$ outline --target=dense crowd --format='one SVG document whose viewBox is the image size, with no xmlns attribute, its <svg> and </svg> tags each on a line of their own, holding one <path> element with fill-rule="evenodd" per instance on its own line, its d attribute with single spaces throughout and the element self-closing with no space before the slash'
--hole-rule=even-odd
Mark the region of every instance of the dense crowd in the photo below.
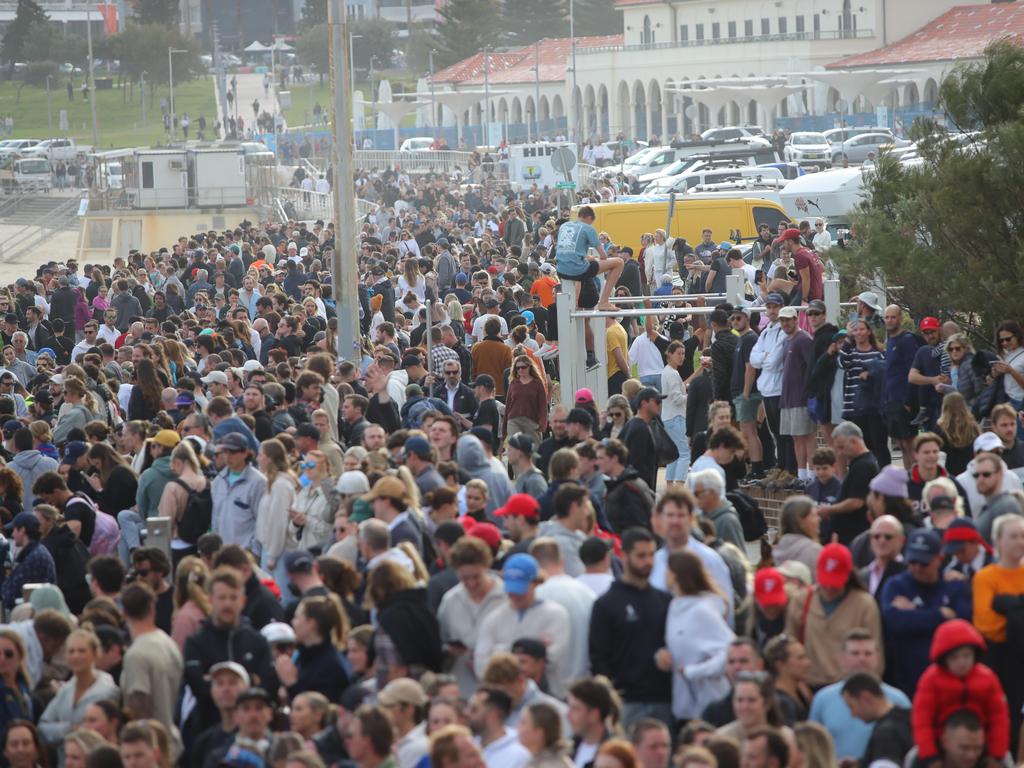
<svg viewBox="0 0 1024 768">
<path fill-rule="evenodd" d="M 1014 760 L 1024 701 L 1024 513 L 1021 494 L 1024 334 L 1013 320 L 998 326 L 995 353 L 977 349 L 959 328 L 860 292 L 851 315 L 831 324 L 822 300 L 830 240 L 806 227 L 763 228 L 748 255 L 707 230 L 698 244 L 652 232 L 639 243 L 614 243 L 583 206 L 573 218 L 543 191 L 453 186 L 440 178 L 360 173 L 360 196 L 380 203 L 344 256 L 358 260 L 362 358 L 336 362 L 337 309 L 329 265 L 336 233 L 330 224 L 241 224 L 232 230 L 189 234 L 156 253 L 131 252 L 110 266 L 50 262 L 0 293 L 0 457 L 4 623 L 0 628 L 0 746 L 10 766 L 355 766 L 359 768 L 833 768 L 841 764 L 977 766 Z M 650 305 L 679 309 L 642 319 L 607 317 L 607 353 L 568 364 L 606 365 L 608 391 L 560 393 L 555 293 L 572 290 L 580 307 L 616 311 L 616 297 L 650 294 Z M 718 294 L 734 269 L 746 276 L 743 303 L 668 298 L 682 292 Z M 770 496 L 784 498 L 778 523 L 768 530 L 760 505 Z"/>
</svg>

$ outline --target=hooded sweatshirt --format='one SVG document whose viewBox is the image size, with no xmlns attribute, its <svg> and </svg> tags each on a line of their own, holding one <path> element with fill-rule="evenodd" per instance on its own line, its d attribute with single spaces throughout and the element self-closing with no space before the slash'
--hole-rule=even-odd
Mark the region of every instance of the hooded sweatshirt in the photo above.
<svg viewBox="0 0 1024 768">
<path fill-rule="evenodd" d="M 136 505 L 138 513 L 144 520 L 157 513 L 160 502 L 165 486 L 173 476 L 170 461 L 170 455 L 165 455 L 157 458 L 140 476 L 136 493 Z"/>
<path fill-rule="evenodd" d="M 488 496 L 485 512 L 489 517 L 493 517 L 494 511 L 500 507 L 504 506 L 511 494 L 511 484 L 506 474 L 498 473 L 491 464 L 479 439 L 473 435 L 464 435 L 458 439 L 456 446 L 456 457 L 459 468 L 472 479 L 482 479 L 488 486 Z"/>
<path fill-rule="evenodd" d="M 57 461 L 41 454 L 38 450 L 33 449 L 19 452 L 8 465 L 20 478 L 24 492 L 23 511 L 28 512 L 32 511 L 36 499 L 31 490 L 36 479 L 47 471 L 58 471 Z"/>
<path fill-rule="evenodd" d="M 999 679 L 989 667 L 977 662 L 963 679 L 949 672 L 942 662 L 945 655 L 958 648 L 966 646 L 974 648 L 979 658 L 985 651 L 986 645 L 981 635 L 968 621 L 955 619 L 942 624 L 935 633 L 930 650 L 931 664 L 920 679 L 913 702 L 912 715 L 913 736 L 918 749 L 918 760 L 922 762 L 939 755 L 939 737 L 948 718 L 958 710 L 965 709 L 972 711 L 979 717 L 985 729 L 987 755 L 1000 763 L 1009 748 L 1010 722 L 1006 699 Z"/>
<path fill-rule="evenodd" d="M 672 686 L 672 714 L 679 719 L 699 718 L 707 705 L 727 694 L 731 686 L 725 674 L 726 652 L 735 635 L 724 618 L 727 607 L 721 597 L 712 593 L 675 597 L 669 605 L 665 633 L 665 647 L 671 652 L 673 661 Z"/>
</svg>

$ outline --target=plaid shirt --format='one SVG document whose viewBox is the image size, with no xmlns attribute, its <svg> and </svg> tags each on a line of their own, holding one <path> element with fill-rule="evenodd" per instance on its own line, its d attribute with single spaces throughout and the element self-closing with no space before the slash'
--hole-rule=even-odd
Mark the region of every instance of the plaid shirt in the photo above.
<svg viewBox="0 0 1024 768">
<path fill-rule="evenodd" d="M 14 608 L 17 600 L 22 594 L 22 588 L 25 584 L 44 583 L 56 583 L 55 563 L 49 551 L 40 542 L 32 542 L 20 551 L 16 557 L 13 570 L 3 583 L 0 593 L 4 606 L 9 610 Z"/>
<path fill-rule="evenodd" d="M 451 360 L 461 364 L 460 358 L 457 352 L 453 349 L 443 344 L 432 345 L 430 352 L 431 372 L 437 375 L 442 374 L 444 362 Z"/>
</svg>

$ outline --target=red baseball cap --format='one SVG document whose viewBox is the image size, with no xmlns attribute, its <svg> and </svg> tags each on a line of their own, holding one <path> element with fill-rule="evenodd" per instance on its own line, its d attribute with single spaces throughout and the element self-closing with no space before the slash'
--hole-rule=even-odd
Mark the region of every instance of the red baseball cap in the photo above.
<svg viewBox="0 0 1024 768">
<path fill-rule="evenodd" d="M 592 391 L 588 388 L 584 387 L 577 390 L 575 394 L 575 403 L 589 403 L 594 401 L 594 397 Z"/>
<path fill-rule="evenodd" d="M 497 509 L 494 513 L 497 516 L 513 516 L 539 519 L 539 504 L 535 498 L 527 494 L 520 493 L 511 495 L 504 506 Z"/>
<path fill-rule="evenodd" d="M 764 607 L 785 605 L 789 599 L 785 589 L 785 580 L 782 574 L 774 568 L 763 568 L 757 571 L 754 584 L 755 594 L 755 599 L 758 605 Z"/>
<path fill-rule="evenodd" d="M 817 563 L 817 581 L 819 585 L 830 588 L 838 589 L 846 586 L 849 575 L 853 569 L 852 557 L 849 549 L 842 544 L 832 543 L 827 545 L 821 550 Z"/>
<path fill-rule="evenodd" d="M 783 241 L 788 240 L 799 240 L 801 236 L 800 230 L 796 228 L 788 228 L 780 235 L 779 240 Z"/>
<path fill-rule="evenodd" d="M 939 330 L 941 325 L 939 319 L 929 316 L 922 319 L 919 324 L 919 328 L 921 331 L 932 330 Z"/>
<path fill-rule="evenodd" d="M 467 536 L 477 538 L 485 542 L 492 550 L 496 551 L 500 546 L 502 537 L 500 531 L 494 524 L 485 522 L 477 522 L 466 530 Z"/>
</svg>

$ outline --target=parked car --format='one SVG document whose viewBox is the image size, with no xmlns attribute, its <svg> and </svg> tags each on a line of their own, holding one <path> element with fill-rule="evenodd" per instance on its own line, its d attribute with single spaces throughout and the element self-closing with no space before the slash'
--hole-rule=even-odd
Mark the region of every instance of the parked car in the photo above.
<svg viewBox="0 0 1024 768">
<path fill-rule="evenodd" d="M 431 137 L 415 137 L 404 140 L 400 146 L 400 151 L 405 152 L 413 152 L 430 151 L 435 140 Z"/>
<path fill-rule="evenodd" d="M 834 165 L 841 164 L 845 159 L 852 163 L 862 163 L 868 160 L 870 155 L 876 159 L 883 149 L 908 147 L 912 142 L 894 138 L 890 133 L 867 133 L 847 139 L 840 144 L 832 144 L 832 161 Z"/>
<path fill-rule="evenodd" d="M 106 171 L 107 187 L 110 189 L 119 189 L 123 188 L 123 169 L 121 163 L 117 162 L 110 162 L 106 164 Z"/>
<path fill-rule="evenodd" d="M 24 157 L 43 157 L 54 163 L 61 160 L 68 161 L 81 154 L 86 154 L 91 151 L 91 147 L 77 145 L 74 139 L 68 138 L 54 138 L 41 141 L 29 148 L 20 152 Z"/>
<path fill-rule="evenodd" d="M 764 130 L 757 126 L 725 126 L 705 130 L 701 135 L 702 140 L 709 141 L 732 141 L 765 147 L 770 146 L 770 141 L 764 137 Z"/>
<path fill-rule="evenodd" d="M 856 127 L 849 127 L 829 129 L 823 132 L 823 134 L 830 145 L 841 143 L 856 136 L 872 133 L 886 133 L 893 136 L 891 129 L 887 127 L 881 127 L 860 126 Z"/>
<path fill-rule="evenodd" d="M 10 139 L 2 142 L 0 146 L 0 156 L 16 154 L 23 154 L 28 150 L 38 144 L 41 141 L 37 139 Z"/>
<path fill-rule="evenodd" d="M 816 132 L 795 132 L 790 137 L 783 151 L 784 157 L 786 161 L 811 164 L 819 164 L 823 165 L 831 159 L 831 148 L 824 134 Z"/>
</svg>

